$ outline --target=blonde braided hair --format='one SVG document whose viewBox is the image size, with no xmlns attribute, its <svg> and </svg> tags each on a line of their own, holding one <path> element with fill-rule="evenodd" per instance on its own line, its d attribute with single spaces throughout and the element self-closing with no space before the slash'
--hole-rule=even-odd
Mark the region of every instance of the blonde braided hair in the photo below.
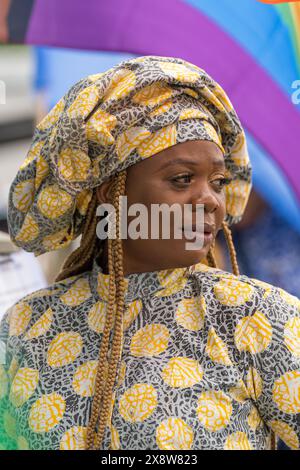
<svg viewBox="0 0 300 470">
<path fill-rule="evenodd" d="M 108 239 L 109 294 L 105 324 L 102 337 L 95 383 L 95 390 L 90 419 L 87 431 L 86 448 L 92 450 L 99 449 L 102 444 L 106 425 L 110 425 L 108 418 L 111 411 L 112 398 L 119 362 L 121 358 L 123 337 L 123 321 L 125 286 L 123 267 L 123 258 L 122 241 L 120 237 L 120 219 L 121 215 L 119 197 L 125 194 L 126 176 L 126 169 L 115 176 L 112 187 L 112 203 L 116 212 L 116 239 Z M 97 241 L 96 229 L 97 221 L 95 216 L 97 199 L 95 191 L 89 205 L 80 245 L 67 259 L 64 263 L 61 271 L 57 277 L 56 282 L 78 274 L 91 268 L 93 260 L 98 254 L 99 248 Z M 223 222 L 222 227 L 228 247 L 233 271 L 235 275 L 239 275 L 239 271 L 236 253 L 233 242 L 231 231 L 227 224 Z M 207 255 L 208 266 L 217 267 L 213 243 Z M 110 333 L 114 326 L 114 329 L 110 357 L 108 357 Z M 272 433 L 272 448 L 276 448 L 274 435 Z"/>
<path fill-rule="evenodd" d="M 120 237 L 120 216 L 119 197 L 125 193 L 126 171 L 122 171 L 115 177 L 112 187 L 112 203 L 116 212 L 116 229 L 117 239 L 108 239 L 109 294 L 106 317 L 99 355 L 98 367 L 96 375 L 95 389 L 90 420 L 87 431 L 87 439 L 86 448 L 95 450 L 101 446 L 111 405 L 113 388 L 115 383 L 118 363 L 121 354 L 122 338 L 125 284 L 123 270 L 123 262 L 122 241 Z M 73 276 L 82 272 L 91 265 L 98 252 L 96 229 L 97 221 L 95 216 L 97 201 L 96 193 L 94 193 L 89 205 L 80 245 L 68 258 L 63 265 L 61 271 L 56 279 L 57 282 L 68 277 Z M 114 320 L 115 318 L 114 332 L 110 360 L 108 359 L 109 340 Z M 98 428 L 96 433 L 97 423 Z"/>
<path fill-rule="evenodd" d="M 222 226 L 225 238 L 228 248 L 230 256 L 232 269 L 233 273 L 237 276 L 241 275 L 240 274 L 238 265 L 236 252 L 233 241 L 232 236 L 231 230 L 230 229 L 225 221 L 223 221 Z M 207 258 L 208 265 L 211 267 L 217 268 L 217 263 L 214 252 L 214 241 L 210 248 L 206 258 Z"/>
</svg>

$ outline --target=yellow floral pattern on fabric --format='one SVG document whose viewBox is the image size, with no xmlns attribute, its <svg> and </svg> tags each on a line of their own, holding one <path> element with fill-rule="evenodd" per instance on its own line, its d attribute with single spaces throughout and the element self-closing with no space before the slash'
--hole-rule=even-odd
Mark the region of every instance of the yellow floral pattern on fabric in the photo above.
<svg viewBox="0 0 300 470">
<path fill-rule="evenodd" d="M 300 357 L 300 318 L 294 317 L 287 321 L 284 328 L 284 335 L 285 343 L 287 347 L 296 357 Z"/>
<path fill-rule="evenodd" d="M 162 114 L 167 112 L 168 111 L 172 108 L 172 100 L 169 100 L 162 105 L 153 110 L 150 114 L 151 117 L 155 117 Z"/>
<path fill-rule="evenodd" d="M 115 140 L 111 132 L 117 124 L 117 118 L 111 114 L 101 110 L 96 111 L 88 121 L 87 124 L 87 136 L 88 140 L 92 141 L 104 146 L 113 144 Z"/>
<path fill-rule="evenodd" d="M 208 339 L 206 348 L 206 352 L 211 359 L 215 362 L 230 366 L 232 365 L 229 355 L 228 350 L 226 346 L 220 337 L 219 338 L 215 331 L 213 327 L 209 332 Z"/>
<path fill-rule="evenodd" d="M 124 316 L 124 326 L 123 324 L 124 331 L 127 330 L 132 323 L 142 310 L 142 301 L 140 300 L 136 300 L 132 302 L 131 302 L 129 306 L 125 309 Z"/>
<path fill-rule="evenodd" d="M 224 89 L 218 84 L 216 84 L 215 90 L 215 94 L 218 99 L 219 99 L 228 111 L 231 111 L 233 108 L 232 104 L 228 96 L 224 93 Z"/>
<path fill-rule="evenodd" d="M 271 341 L 272 335 L 272 328 L 270 323 L 263 313 L 258 311 L 251 317 L 246 317 L 241 320 L 237 326 L 235 333 L 235 341 L 236 345 L 239 350 L 247 350 L 252 353 L 258 353 L 264 351 L 269 345 Z"/>
<path fill-rule="evenodd" d="M 58 164 L 58 168 L 63 177 L 67 180 L 72 181 L 79 181 L 84 180 L 87 178 L 90 165 L 90 159 L 84 151 L 65 147 L 62 151 L 59 158 Z"/>
<path fill-rule="evenodd" d="M 244 432 L 237 432 L 232 434 L 227 438 L 224 446 L 224 450 L 251 450 L 252 448 L 247 436 Z"/>
<path fill-rule="evenodd" d="M 119 434 L 117 430 L 114 426 L 111 426 L 111 436 L 112 434 L 111 443 L 111 449 L 114 450 L 119 450 L 120 448 L 120 441 Z"/>
<path fill-rule="evenodd" d="M 244 151 L 245 140 L 245 136 L 244 135 L 240 135 L 237 140 L 236 148 L 235 148 L 231 154 L 231 157 L 234 163 L 239 166 L 243 167 L 247 165 L 248 161 Z"/>
<path fill-rule="evenodd" d="M 254 283 L 260 287 L 261 287 L 265 290 L 264 297 L 265 298 L 271 293 L 272 289 L 273 286 L 268 283 L 264 282 L 260 280 L 255 279 L 251 279 Z"/>
<path fill-rule="evenodd" d="M 164 450 L 186 450 L 191 449 L 193 442 L 194 435 L 192 430 L 181 418 L 171 417 L 161 423 L 158 427 L 156 431 L 156 439 L 159 449 Z"/>
<path fill-rule="evenodd" d="M 137 150 L 138 154 L 143 158 L 146 158 L 158 153 L 171 146 L 176 144 L 177 135 L 176 130 L 176 126 L 170 125 L 160 130 L 155 132 L 147 138 L 143 139 L 142 143 L 138 145 Z"/>
<path fill-rule="evenodd" d="M 108 301 L 109 297 L 109 275 L 105 275 L 99 274 L 98 277 L 97 288 L 97 292 L 101 299 L 107 301 Z"/>
<path fill-rule="evenodd" d="M 229 393 L 232 398 L 237 401 L 241 403 L 245 402 L 248 398 L 250 398 L 248 391 L 245 384 L 243 380 L 239 380 L 237 384 L 233 387 L 230 388 Z"/>
<path fill-rule="evenodd" d="M 180 291 L 185 287 L 187 283 L 187 278 L 183 277 L 184 269 L 175 269 L 171 274 L 169 270 L 163 271 L 158 275 L 160 283 L 163 289 L 155 294 L 157 297 L 168 296 L 176 293 Z"/>
<path fill-rule="evenodd" d="M 141 142 L 145 141 L 152 133 L 145 128 L 141 127 L 133 127 L 120 135 L 117 140 L 116 146 L 116 150 L 119 157 L 121 161 L 125 160 L 131 152 L 137 148 Z"/>
<path fill-rule="evenodd" d="M 181 64 L 176 64 L 163 62 L 159 62 L 159 64 L 158 64 L 163 71 L 164 72 L 168 75 L 170 75 L 176 79 L 185 82 L 189 83 L 193 83 L 199 77 L 199 73 L 195 72 L 191 70 L 186 66 Z"/>
<path fill-rule="evenodd" d="M 207 121 L 203 121 L 202 124 L 207 134 L 213 142 L 215 142 L 220 148 L 223 153 L 225 153 L 225 151 L 222 145 L 221 140 L 217 132 L 213 126 L 208 122 Z"/>
<path fill-rule="evenodd" d="M 81 351 L 82 347 L 82 339 L 79 333 L 75 332 L 62 332 L 55 337 L 50 344 L 48 351 L 47 357 L 47 361 L 50 367 L 60 367 L 74 361 Z"/>
<path fill-rule="evenodd" d="M 232 402 L 229 396 L 227 396 L 224 392 L 220 391 L 211 391 L 207 392 L 203 392 L 198 400 L 198 404 L 197 411 L 198 418 L 201 423 L 207 430 L 215 432 L 226 427 L 230 420 L 231 415 L 232 411 Z"/>
<path fill-rule="evenodd" d="M 183 120 L 196 118 L 203 119 L 207 119 L 207 114 L 198 109 L 196 109 L 190 108 L 192 109 L 187 109 L 181 112 L 180 115 L 179 120 L 181 121 Z"/>
<path fill-rule="evenodd" d="M 16 236 L 16 240 L 19 241 L 23 242 L 28 243 L 32 241 L 38 237 L 39 233 L 39 227 L 34 218 L 29 214 L 27 214 L 24 220 L 24 222 L 21 229 Z"/>
<path fill-rule="evenodd" d="M 157 392 L 153 386 L 146 384 L 141 383 L 135 385 L 126 391 L 120 400 L 119 409 L 121 416 L 127 421 L 137 423 L 146 420 L 154 411 L 157 405 Z"/>
<path fill-rule="evenodd" d="M 103 99 L 104 102 L 111 100 L 119 100 L 125 97 L 135 88 L 136 82 L 136 77 L 134 73 L 125 68 L 117 71 L 114 76 Z"/>
<path fill-rule="evenodd" d="M 288 293 L 282 289 L 279 289 L 280 296 L 290 305 L 293 306 L 295 306 L 298 310 L 300 313 L 300 300 L 296 297 Z"/>
<path fill-rule="evenodd" d="M 76 207 L 82 215 L 85 215 L 87 211 L 88 207 L 89 204 L 92 197 L 92 191 L 88 190 L 84 190 L 79 194 L 77 195 L 76 202 Z"/>
<path fill-rule="evenodd" d="M 284 374 L 279 378 L 275 382 L 273 392 L 273 397 L 274 401 L 277 405 L 280 410 L 290 414 L 300 413 L 300 371 L 291 371 Z"/>
<path fill-rule="evenodd" d="M 107 304 L 101 301 L 98 301 L 91 309 L 88 314 L 88 324 L 91 329 L 97 333 L 102 333 L 104 329 L 105 323 L 106 312 L 107 308 Z"/>
<path fill-rule="evenodd" d="M 231 216 L 235 217 L 239 214 L 243 213 L 245 208 L 245 196 L 250 190 L 251 186 L 248 182 L 244 181 L 232 181 L 227 185 L 225 186 L 226 204 L 226 210 Z"/>
<path fill-rule="evenodd" d="M 172 88 L 162 83 L 155 83 L 144 88 L 140 91 L 133 95 L 132 100 L 135 103 L 146 106 L 152 106 L 157 105 L 167 100 L 171 97 L 173 93 Z"/>
<path fill-rule="evenodd" d="M 257 400 L 261 394 L 263 390 L 263 383 L 262 379 L 259 374 L 259 373 L 255 368 L 251 367 L 250 366 L 247 376 L 246 381 L 247 379 L 247 389 L 249 393 L 249 394 L 253 400 Z"/>
<path fill-rule="evenodd" d="M 58 245 L 60 245 L 60 247 L 65 247 L 63 246 L 68 245 L 68 243 L 72 238 L 72 233 L 68 234 L 67 229 L 62 229 L 61 231 L 57 232 L 52 235 L 49 235 L 44 238 L 42 242 L 44 247 L 48 250 L 55 250 Z"/>
<path fill-rule="evenodd" d="M 187 329 L 192 331 L 196 331 L 200 330 L 203 326 L 204 322 L 205 310 L 205 300 L 203 296 L 199 298 L 185 299 L 180 302 L 176 311 L 175 317 L 178 324 Z"/>
<path fill-rule="evenodd" d="M 34 190 L 35 192 L 34 181 L 31 179 L 24 181 L 16 185 L 13 195 L 13 202 L 15 206 L 19 211 L 23 212 L 27 212 L 31 205 L 34 197 Z"/>
<path fill-rule="evenodd" d="M 77 368 L 76 372 L 75 372 L 72 384 L 73 388 L 77 394 L 84 397 L 87 396 L 92 396 L 94 392 L 96 376 L 97 369 L 98 363 L 97 361 L 89 361 L 83 364 Z"/>
<path fill-rule="evenodd" d="M 46 160 L 40 155 L 37 157 L 36 166 L 35 185 L 35 190 L 38 190 L 41 184 L 48 175 L 50 171 L 49 166 Z"/>
<path fill-rule="evenodd" d="M 18 336 L 22 334 L 25 330 L 31 318 L 32 314 L 32 309 L 29 304 L 25 302 L 21 302 L 16 304 L 10 314 L 9 327 L 9 332 L 10 336 Z"/>
<path fill-rule="evenodd" d="M 45 142 L 42 140 L 33 145 L 31 149 L 28 153 L 23 163 L 21 164 L 20 169 L 23 169 L 27 167 L 34 159 L 37 159 L 43 146 Z"/>
<path fill-rule="evenodd" d="M 130 348 L 131 354 L 138 357 L 147 357 L 156 356 L 160 354 L 165 351 L 168 345 L 169 337 L 169 332 L 167 328 L 163 325 L 159 324 L 150 324 L 137 331 L 132 338 Z"/>
<path fill-rule="evenodd" d="M 256 408 L 253 408 L 250 413 L 247 420 L 250 428 L 254 430 L 256 430 L 258 426 L 259 426 L 263 423 L 262 419 L 259 414 Z"/>
<path fill-rule="evenodd" d="M 74 118 L 80 116 L 85 119 L 87 116 L 98 102 L 99 96 L 98 88 L 94 85 L 90 85 L 87 89 L 82 90 L 68 109 L 67 113 L 70 117 Z"/>
<path fill-rule="evenodd" d="M 24 339 L 30 340 L 38 337 L 45 334 L 49 329 L 51 325 L 53 318 L 53 312 L 51 308 L 49 308 L 29 330 L 24 336 Z"/>
<path fill-rule="evenodd" d="M 57 393 L 53 393 L 48 395 L 44 395 L 35 402 L 32 407 L 30 412 L 29 419 L 29 425 L 32 430 L 37 433 L 41 433 L 49 431 L 57 425 L 63 417 L 65 411 L 66 405 L 65 401 L 62 396 Z"/>
<path fill-rule="evenodd" d="M 87 428 L 80 426 L 75 426 L 71 428 L 63 435 L 60 445 L 60 450 L 85 450 L 86 439 L 87 433 Z"/>
<path fill-rule="evenodd" d="M 299 447 L 299 440 L 295 431 L 286 423 L 282 422 L 278 420 L 275 420 L 268 423 L 272 428 L 277 435 L 292 449 L 298 449 Z"/>
<path fill-rule="evenodd" d="M 74 307 L 79 305 L 89 298 L 91 296 L 91 292 L 89 286 L 89 284 L 86 279 L 80 279 L 74 283 L 70 289 L 66 293 L 61 296 L 61 301 L 66 305 Z"/>
<path fill-rule="evenodd" d="M 16 374 L 14 378 L 10 392 L 10 401 L 15 407 L 19 407 L 23 405 L 30 397 L 34 392 L 37 386 L 39 378 L 39 374 L 38 370 L 27 368 L 20 368 Z"/>
<path fill-rule="evenodd" d="M 184 388 L 191 387 L 202 380 L 203 375 L 203 371 L 201 365 L 195 360 L 184 357 L 175 357 L 170 359 L 166 366 L 162 369 L 162 377 L 165 383 L 172 387 L 179 388 Z"/>
<path fill-rule="evenodd" d="M 57 188 L 57 185 L 53 185 L 44 188 L 41 192 L 39 196 L 37 204 L 40 211 L 44 216 L 49 218 L 54 219 L 62 215 L 71 208 L 73 202 L 71 196 L 66 192 L 62 190 Z"/>
<path fill-rule="evenodd" d="M 99 80 L 99 77 L 100 79 L 103 75 L 103 72 L 100 73 L 92 74 L 88 76 L 89 80 L 91 80 L 93 82 Z"/>
<path fill-rule="evenodd" d="M 209 449 L 230 450 L 264 450 L 270 448 L 270 429 L 292 448 L 299 449 L 300 380 L 297 338 L 298 302 L 277 288 L 246 277 L 211 269 L 200 263 L 189 269 L 180 268 L 126 275 L 121 351 L 118 355 L 117 372 L 109 405 L 103 440 L 103 449 L 129 450 L 140 449 L 185 450 Z M 106 320 L 109 291 L 109 275 L 103 274 L 95 259 L 91 271 L 79 274 L 27 295 L 8 310 L 0 325 L 0 345 L 4 360 L 0 367 L 0 442 L 3 449 L 82 450 L 86 448 L 87 430 L 95 387 L 101 341 Z M 105 359 L 102 381 L 107 381 L 109 369 Z M 234 286 L 238 288 L 233 301 L 227 286 L 234 292 Z M 111 352 L 112 338 L 110 334 L 108 358 Z M 224 288 L 227 296 L 224 304 Z"/>
<path fill-rule="evenodd" d="M 184 93 L 196 99 L 200 98 L 199 97 L 199 94 L 194 90 L 190 88 L 184 88 Z"/>
<path fill-rule="evenodd" d="M 58 102 L 42 120 L 38 125 L 38 129 L 43 130 L 55 124 L 64 108 L 65 104 L 65 102 L 64 98 L 61 98 Z"/>
<path fill-rule="evenodd" d="M 213 92 L 206 86 L 205 86 L 202 92 L 203 96 L 209 101 L 213 103 L 217 109 L 221 112 L 223 112 L 225 111 L 225 107 L 222 101 L 219 99 L 221 87 L 220 86 L 218 87 L 216 86 Z M 217 90 L 217 92 L 219 96 L 217 96 L 216 92 Z"/>
<path fill-rule="evenodd" d="M 235 306 L 241 305 L 247 302 L 251 297 L 253 291 L 252 287 L 233 278 L 226 278 L 221 280 L 216 284 L 214 289 L 216 298 L 224 305 Z"/>
</svg>

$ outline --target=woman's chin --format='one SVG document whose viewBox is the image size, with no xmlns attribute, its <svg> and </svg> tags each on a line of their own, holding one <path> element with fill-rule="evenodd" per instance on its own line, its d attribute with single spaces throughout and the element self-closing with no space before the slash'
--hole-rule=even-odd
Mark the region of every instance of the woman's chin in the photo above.
<svg viewBox="0 0 300 470">
<path fill-rule="evenodd" d="M 209 251 L 209 247 L 205 246 L 200 249 L 195 249 L 193 250 L 184 248 L 180 250 L 174 250 L 175 254 L 176 252 L 176 257 L 178 261 L 178 267 L 181 266 L 188 266 L 196 264 L 202 262 L 206 259 L 208 251 Z"/>
</svg>

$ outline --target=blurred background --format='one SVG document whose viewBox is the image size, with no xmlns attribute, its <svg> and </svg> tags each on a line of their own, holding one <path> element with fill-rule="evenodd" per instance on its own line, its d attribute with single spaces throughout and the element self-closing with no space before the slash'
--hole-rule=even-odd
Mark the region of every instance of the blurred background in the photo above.
<svg viewBox="0 0 300 470">
<path fill-rule="evenodd" d="M 142 55 L 164 55 L 184 58 L 203 68 L 221 84 L 231 99 L 246 130 L 250 155 L 253 166 L 253 189 L 244 219 L 233 231 L 241 272 L 281 287 L 300 297 L 300 194 L 299 161 L 300 105 L 292 102 L 293 84 L 300 76 L 300 4 L 267 5 L 255 0 L 175 0 L 134 2 L 129 0 L 89 1 L 84 2 L 65 0 L 0 0 L 0 82 L 5 85 L 5 103 L 0 99 L 0 300 L 1 312 L 26 293 L 52 283 L 66 257 L 78 244 L 78 239 L 71 247 L 37 257 L 15 248 L 9 241 L 6 218 L 8 190 L 18 168 L 25 158 L 30 145 L 34 127 L 76 81 L 87 75 L 104 71 L 125 59 Z M 230 270 L 228 254 L 221 236 L 217 245 L 217 258 L 222 269 Z"/>
</svg>

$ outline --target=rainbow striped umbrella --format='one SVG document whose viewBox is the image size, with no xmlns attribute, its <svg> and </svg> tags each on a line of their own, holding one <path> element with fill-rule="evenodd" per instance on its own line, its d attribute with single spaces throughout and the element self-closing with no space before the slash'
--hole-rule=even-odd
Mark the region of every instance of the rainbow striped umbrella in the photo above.
<svg viewBox="0 0 300 470">
<path fill-rule="evenodd" d="M 255 0 L 175 0 L 140 0 L 136 3 L 132 0 L 91 0 L 84 2 L 77 0 L 14 0 L 11 5 L 8 20 L 10 41 L 70 48 L 130 53 L 140 55 L 148 54 L 181 57 L 194 63 L 207 70 L 226 90 L 239 114 L 247 133 L 252 160 L 254 164 L 254 183 L 267 199 L 300 231 L 300 167 L 299 150 L 300 106 L 292 103 L 292 85 L 300 76 L 300 2 L 272 5 Z"/>
</svg>

